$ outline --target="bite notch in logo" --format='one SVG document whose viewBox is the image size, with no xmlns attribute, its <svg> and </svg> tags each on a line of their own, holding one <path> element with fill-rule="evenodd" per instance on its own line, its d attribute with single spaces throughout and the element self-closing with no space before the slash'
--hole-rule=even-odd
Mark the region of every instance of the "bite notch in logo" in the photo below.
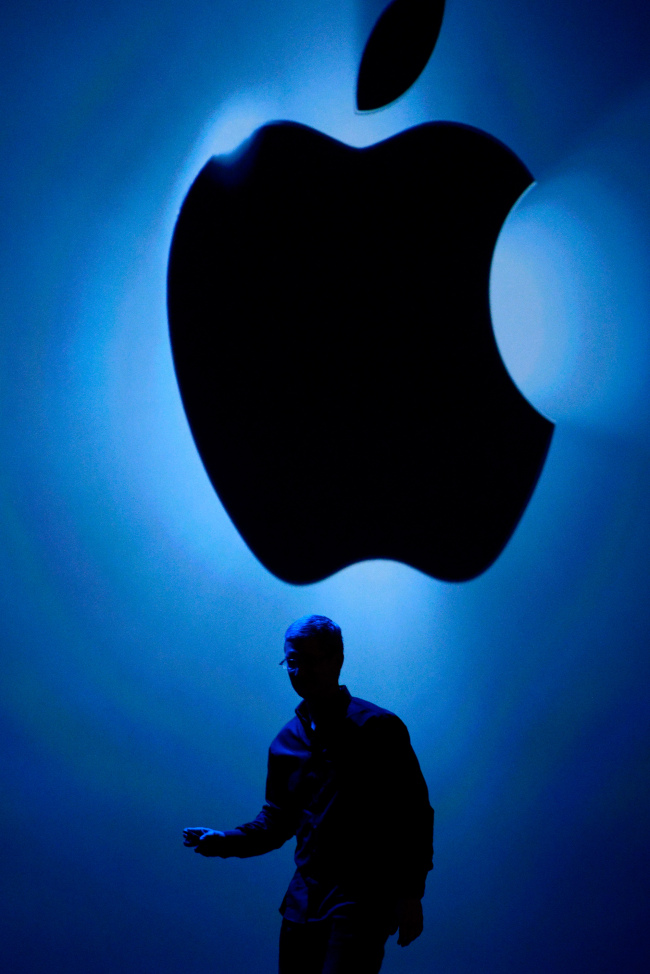
<svg viewBox="0 0 650 974">
<path fill-rule="evenodd" d="M 172 241 L 168 277 L 168 311 L 175 368 L 188 421 L 207 472 L 231 519 L 254 554 L 275 576 L 293 583 L 315 582 L 352 563 L 371 558 L 397 559 L 442 580 L 465 581 L 488 569 L 509 540 L 537 483 L 554 427 L 529 404 L 510 379 L 496 346 L 489 309 L 489 274 L 495 243 L 508 212 L 533 180 L 523 163 L 502 143 L 473 127 L 447 122 L 425 123 L 368 148 L 356 149 L 302 125 L 283 120 L 260 127 L 234 157 L 212 158 L 197 177 L 182 206 Z M 359 110 L 374 110 L 399 97 L 419 75 L 434 47 L 442 23 L 443 1 L 394 0 L 378 20 L 363 53 L 357 91 Z"/>
</svg>

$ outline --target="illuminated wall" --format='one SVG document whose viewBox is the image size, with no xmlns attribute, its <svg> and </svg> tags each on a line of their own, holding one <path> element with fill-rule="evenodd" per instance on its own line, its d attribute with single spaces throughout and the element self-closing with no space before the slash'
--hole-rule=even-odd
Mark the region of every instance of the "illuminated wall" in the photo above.
<svg viewBox="0 0 650 974">
<path fill-rule="evenodd" d="M 284 0 L 199 0 L 98 4 L 46 1 L 12 5 L 2 13 L 2 299 L 0 529 L 3 671 L 0 711 L 3 969 L 16 973 L 274 972 L 279 904 L 291 871 L 291 848 L 248 861 L 204 861 L 180 845 L 183 825 L 233 826 L 254 816 L 261 804 L 267 744 L 298 702 L 278 664 L 284 627 L 303 612 L 323 612 L 341 623 L 346 641 L 345 681 L 353 692 L 397 711 L 409 726 L 436 808 L 436 864 L 425 899 L 426 934 L 404 952 L 390 944 L 385 971 L 495 974 L 645 971 L 649 843 L 647 833 L 650 414 L 648 261 L 650 256 L 650 104 L 649 13 L 634 0 L 496 0 L 450 0 L 436 52 L 421 79 L 397 105 L 367 118 L 353 113 L 354 75 L 365 40 L 383 4 L 380 0 Z M 172 368 L 165 314 L 166 256 L 175 216 L 194 175 L 211 153 L 232 148 L 258 124 L 281 116 L 302 121 L 354 145 L 368 144 L 418 122 L 443 118 L 474 124 L 505 141 L 539 179 L 511 215 L 499 241 L 492 276 L 493 317 L 503 356 L 521 390 L 558 425 L 540 485 L 508 549 L 488 573 L 467 585 L 442 584 L 394 562 L 361 563 L 318 585 L 297 589 L 273 579 L 247 551 L 208 484 L 184 419 Z"/>
</svg>

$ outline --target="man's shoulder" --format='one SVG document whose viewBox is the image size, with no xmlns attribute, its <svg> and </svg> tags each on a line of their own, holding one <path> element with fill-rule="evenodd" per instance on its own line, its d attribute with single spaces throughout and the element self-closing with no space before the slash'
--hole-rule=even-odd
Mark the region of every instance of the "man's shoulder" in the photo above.
<svg viewBox="0 0 650 974">
<path fill-rule="evenodd" d="M 383 726 L 392 727 L 403 727 L 405 726 L 399 717 L 392 712 L 369 701 L 356 697 L 351 697 L 345 717 L 361 727 L 369 721 L 380 722 Z"/>
<path fill-rule="evenodd" d="M 344 719 L 360 728 L 364 727 L 377 729 L 382 728 L 388 733 L 393 735 L 408 734 L 405 724 L 397 715 L 387 709 L 361 698 L 352 696 L 346 693 L 349 697 Z M 275 755 L 288 754 L 294 756 L 305 748 L 309 748 L 309 743 L 303 722 L 296 713 L 281 729 L 271 743 L 270 748 L 271 753 Z"/>
<path fill-rule="evenodd" d="M 297 747 L 304 746 L 306 741 L 304 729 L 302 723 L 296 714 L 281 729 L 271 743 L 270 750 L 275 754 L 286 752 L 294 754 Z"/>
</svg>

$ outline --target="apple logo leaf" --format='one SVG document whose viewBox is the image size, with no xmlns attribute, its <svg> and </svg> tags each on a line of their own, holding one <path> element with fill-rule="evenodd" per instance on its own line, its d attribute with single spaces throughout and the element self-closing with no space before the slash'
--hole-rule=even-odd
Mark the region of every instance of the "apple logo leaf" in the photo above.
<svg viewBox="0 0 650 974">
<path fill-rule="evenodd" d="M 361 60 L 357 82 L 357 107 L 359 111 L 372 111 L 386 106 L 404 94 L 416 80 L 424 69 L 432 53 L 438 38 L 443 18 L 444 0 L 393 0 L 379 18 L 366 44 Z"/>
</svg>

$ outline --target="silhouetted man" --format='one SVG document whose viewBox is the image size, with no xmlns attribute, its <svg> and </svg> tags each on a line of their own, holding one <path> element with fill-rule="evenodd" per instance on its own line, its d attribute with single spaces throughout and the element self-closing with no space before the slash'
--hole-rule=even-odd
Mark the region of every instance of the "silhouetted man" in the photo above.
<svg viewBox="0 0 650 974">
<path fill-rule="evenodd" d="M 295 872 L 280 908 L 283 918 L 280 940 L 280 974 L 376 974 L 381 968 L 387 937 L 399 929 L 398 943 L 405 947 L 422 933 L 422 898 L 428 871 L 432 868 L 433 815 L 426 786 L 405 725 L 392 713 L 351 695 L 338 681 L 343 659 L 341 628 L 324 616 L 308 616 L 295 621 L 286 632 L 283 661 L 294 689 L 303 699 L 294 716 L 270 745 L 265 805 L 255 820 L 228 832 L 193 827 L 184 830 L 184 844 L 206 856 L 247 857 L 268 852 L 296 835 Z"/>
</svg>

